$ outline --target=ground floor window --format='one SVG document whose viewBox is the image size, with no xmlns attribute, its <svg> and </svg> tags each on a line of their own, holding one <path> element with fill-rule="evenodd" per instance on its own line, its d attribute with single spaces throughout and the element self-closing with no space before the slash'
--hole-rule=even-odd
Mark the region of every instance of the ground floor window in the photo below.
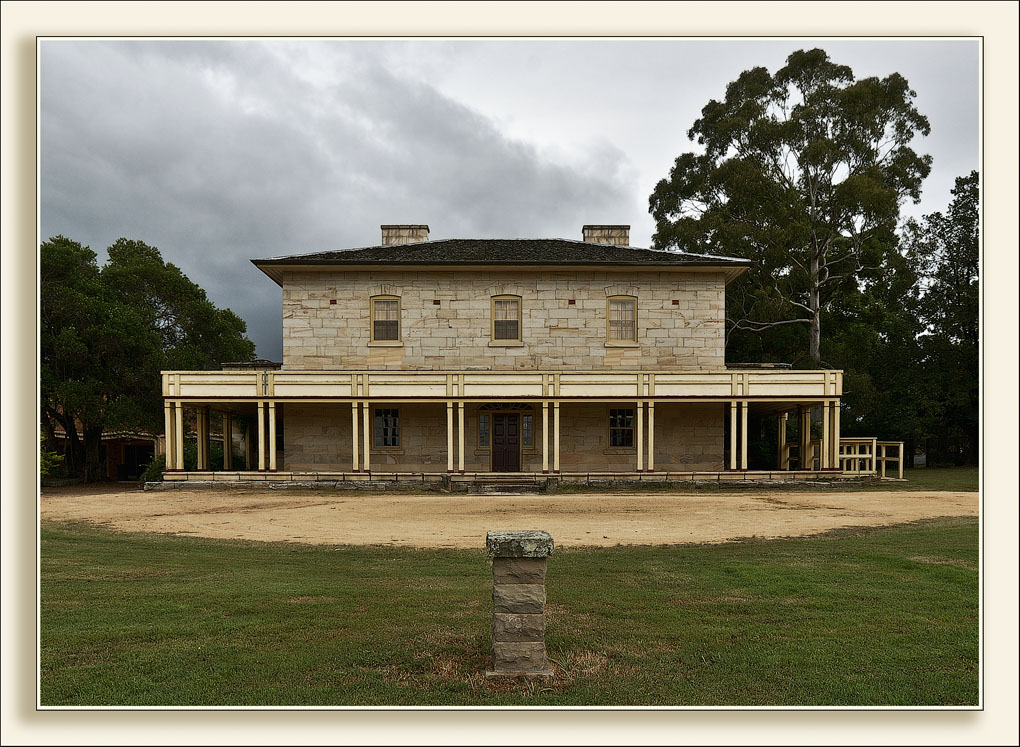
<svg viewBox="0 0 1020 747">
<path fill-rule="evenodd" d="M 488 447 L 490 444 L 490 416 L 484 412 L 479 415 L 479 432 L 478 443 L 479 447 Z"/>
<path fill-rule="evenodd" d="M 376 447 L 399 447 L 399 410 L 394 408 L 376 408 L 374 420 L 374 442 Z"/>
<path fill-rule="evenodd" d="M 609 446 L 614 447 L 632 447 L 634 443 L 634 408 L 611 408 L 609 412 Z"/>
<path fill-rule="evenodd" d="M 522 424 L 521 429 L 523 446 L 530 447 L 534 445 L 534 440 L 533 415 L 529 413 L 522 413 Z"/>
</svg>

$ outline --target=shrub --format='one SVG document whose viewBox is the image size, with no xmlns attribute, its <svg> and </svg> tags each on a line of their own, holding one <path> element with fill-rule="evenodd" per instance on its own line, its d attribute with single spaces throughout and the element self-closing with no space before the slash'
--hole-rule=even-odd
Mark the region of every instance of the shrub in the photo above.
<svg viewBox="0 0 1020 747">
<path fill-rule="evenodd" d="M 44 478 L 52 475 L 54 471 L 63 463 L 63 456 L 56 453 L 45 448 L 45 437 L 41 437 L 40 442 L 40 476 Z"/>
</svg>

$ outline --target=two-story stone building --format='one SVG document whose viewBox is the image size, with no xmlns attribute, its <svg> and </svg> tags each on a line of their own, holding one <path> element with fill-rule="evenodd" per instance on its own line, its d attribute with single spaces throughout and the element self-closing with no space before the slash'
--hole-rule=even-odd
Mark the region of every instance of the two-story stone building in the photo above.
<svg viewBox="0 0 1020 747">
<path fill-rule="evenodd" d="M 494 473 L 557 475 L 565 479 L 607 474 L 623 479 L 659 474 L 673 479 L 745 477 L 748 465 L 749 415 L 779 416 L 780 443 L 771 477 L 792 476 L 785 434 L 788 413 L 797 413 L 801 437 L 793 452 L 811 455 L 798 473 L 832 470 L 839 464 L 839 406 L 842 372 L 725 366 L 725 287 L 749 267 L 748 260 L 629 247 L 629 226 L 584 226 L 582 239 L 429 239 L 428 225 L 386 225 L 380 246 L 253 260 L 254 264 L 283 289 L 283 366 L 244 367 L 214 372 L 164 371 L 169 479 L 232 479 L 322 480 L 475 478 Z M 228 451 L 222 471 L 209 473 L 207 439 L 210 409 L 222 412 L 227 440 L 236 416 L 252 422 L 247 470 L 234 471 Z M 195 408 L 199 433 L 199 473 L 183 473 L 184 408 Z M 811 408 L 821 416 L 820 437 L 811 441 Z"/>
</svg>

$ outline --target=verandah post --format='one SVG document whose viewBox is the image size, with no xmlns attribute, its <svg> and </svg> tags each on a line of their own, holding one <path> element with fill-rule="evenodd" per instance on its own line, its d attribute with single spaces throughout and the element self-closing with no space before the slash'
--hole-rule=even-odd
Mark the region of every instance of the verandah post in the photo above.
<svg viewBox="0 0 1020 747">
<path fill-rule="evenodd" d="M 783 412 L 778 416 L 777 455 L 777 463 L 780 470 L 789 470 L 789 463 L 786 446 L 787 434 L 788 412 Z"/>
<path fill-rule="evenodd" d="M 448 459 L 447 472 L 451 474 L 454 470 L 454 450 L 453 427 L 453 402 L 448 400 L 446 404 L 447 410 L 447 445 Z"/>
<path fill-rule="evenodd" d="M 729 403 L 730 407 L 730 450 L 729 469 L 735 471 L 737 468 L 737 402 L 734 400 Z"/>
<path fill-rule="evenodd" d="M 554 439 L 553 462 L 553 469 L 555 473 L 560 473 L 560 404 L 557 400 L 554 404 Z"/>
<path fill-rule="evenodd" d="M 824 402 L 822 406 L 822 437 L 820 449 L 820 456 L 821 460 L 820 467 L 823 470 L 830 468 L 830 404 L 829 402 Z"/>
<path fill-rule="evenodd" d="M 370 456 L 371 442 L 370 402 L 363 401 L 362 422 L 363 434 L 362 432 L 363 442 L 363 472 L 371 472 Z"/>
<path fill-rule="evenodd" d="M 233 418 L 230 413 L 225 412 L 222 416 L 223 467 L 226 472 L 232 469 Z"/>
<path fill-rule="evenodd" d="M 549 439 L 549 405 L 548 401 L 543 401 L 542 406 L 542 473 L 548 473 L 549 469 L 549 455 L 548 451 Z"/>
<path fill-rule="evenodd" d="M 648 423 L 647 472 L 654 472 L 654 413 L 654 402 L 648 401 Z"/>
<path fill-rule="evenodd" d="M 458 401 L 458 471 L 462 474 L 465 470 L 465 459 L 464 455 L 465 449 L 465 436 L 464 432 L 465 426 L 465 407 L 463 401 Z"/>
<path fill-rule="evenodd" d="M 175 445 L 174 427 L 173 406 L 171 402 L 167 401 L 164 404 L 165 426 L 164 440 L 165 468 L 167 471 L 175 469 L 175 459 L 174 455 Z"/>
<path fill-rule="evenodd" d="M 643 451 L 644 421 L 643 415 L 644 407 L 644 402 L 638 400 L 636 411 L 636 455 L 637 459 L 636 472 L 643 472 L 643 465 L 644 455 Z"/>
<path fill-rule="evenodd" d="M 741 419 L 740 434 L 740 470 L 748 470 L 748 402 L 745 400 L 740 402 Z"/>
<path fill-rule="evenodd" d="M 359 403 L 353 400 L 351 403 L 352 429 L 352 472 L 359 472 L 360 463 L 359 448 Z"/>
<path fill-rule="evenodd" d="M 258 470 L 263 473 L 266 469 L 266 458 L 265 437 L 266 433 L 265 420 L 265 402 L 260 400 L 257 404 L 258 418 L 258 448 L 259 452 L 258 459 Z"/>
<path fill-rule="evenodd" d="M 269 470 L 273 472 L 277 472 L 276 423 L 276 412 L 275 401 L 269 401 L 268 405 L 269 425 L 269 441 L 268 445 L 269 449 Z"/>
</svg>

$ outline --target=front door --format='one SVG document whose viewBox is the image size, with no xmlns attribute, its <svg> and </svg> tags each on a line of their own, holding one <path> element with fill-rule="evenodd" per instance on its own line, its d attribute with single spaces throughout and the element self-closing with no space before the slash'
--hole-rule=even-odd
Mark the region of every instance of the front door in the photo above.
<svg viewBox="0 0 1020 747">
<path fill-rule="evenodd" d="M 493 413 L 492 445 L 492 471 L 497 472 L 515 472 L 520 471 L 520 416 L 516 413 Z"/>
</svg>

